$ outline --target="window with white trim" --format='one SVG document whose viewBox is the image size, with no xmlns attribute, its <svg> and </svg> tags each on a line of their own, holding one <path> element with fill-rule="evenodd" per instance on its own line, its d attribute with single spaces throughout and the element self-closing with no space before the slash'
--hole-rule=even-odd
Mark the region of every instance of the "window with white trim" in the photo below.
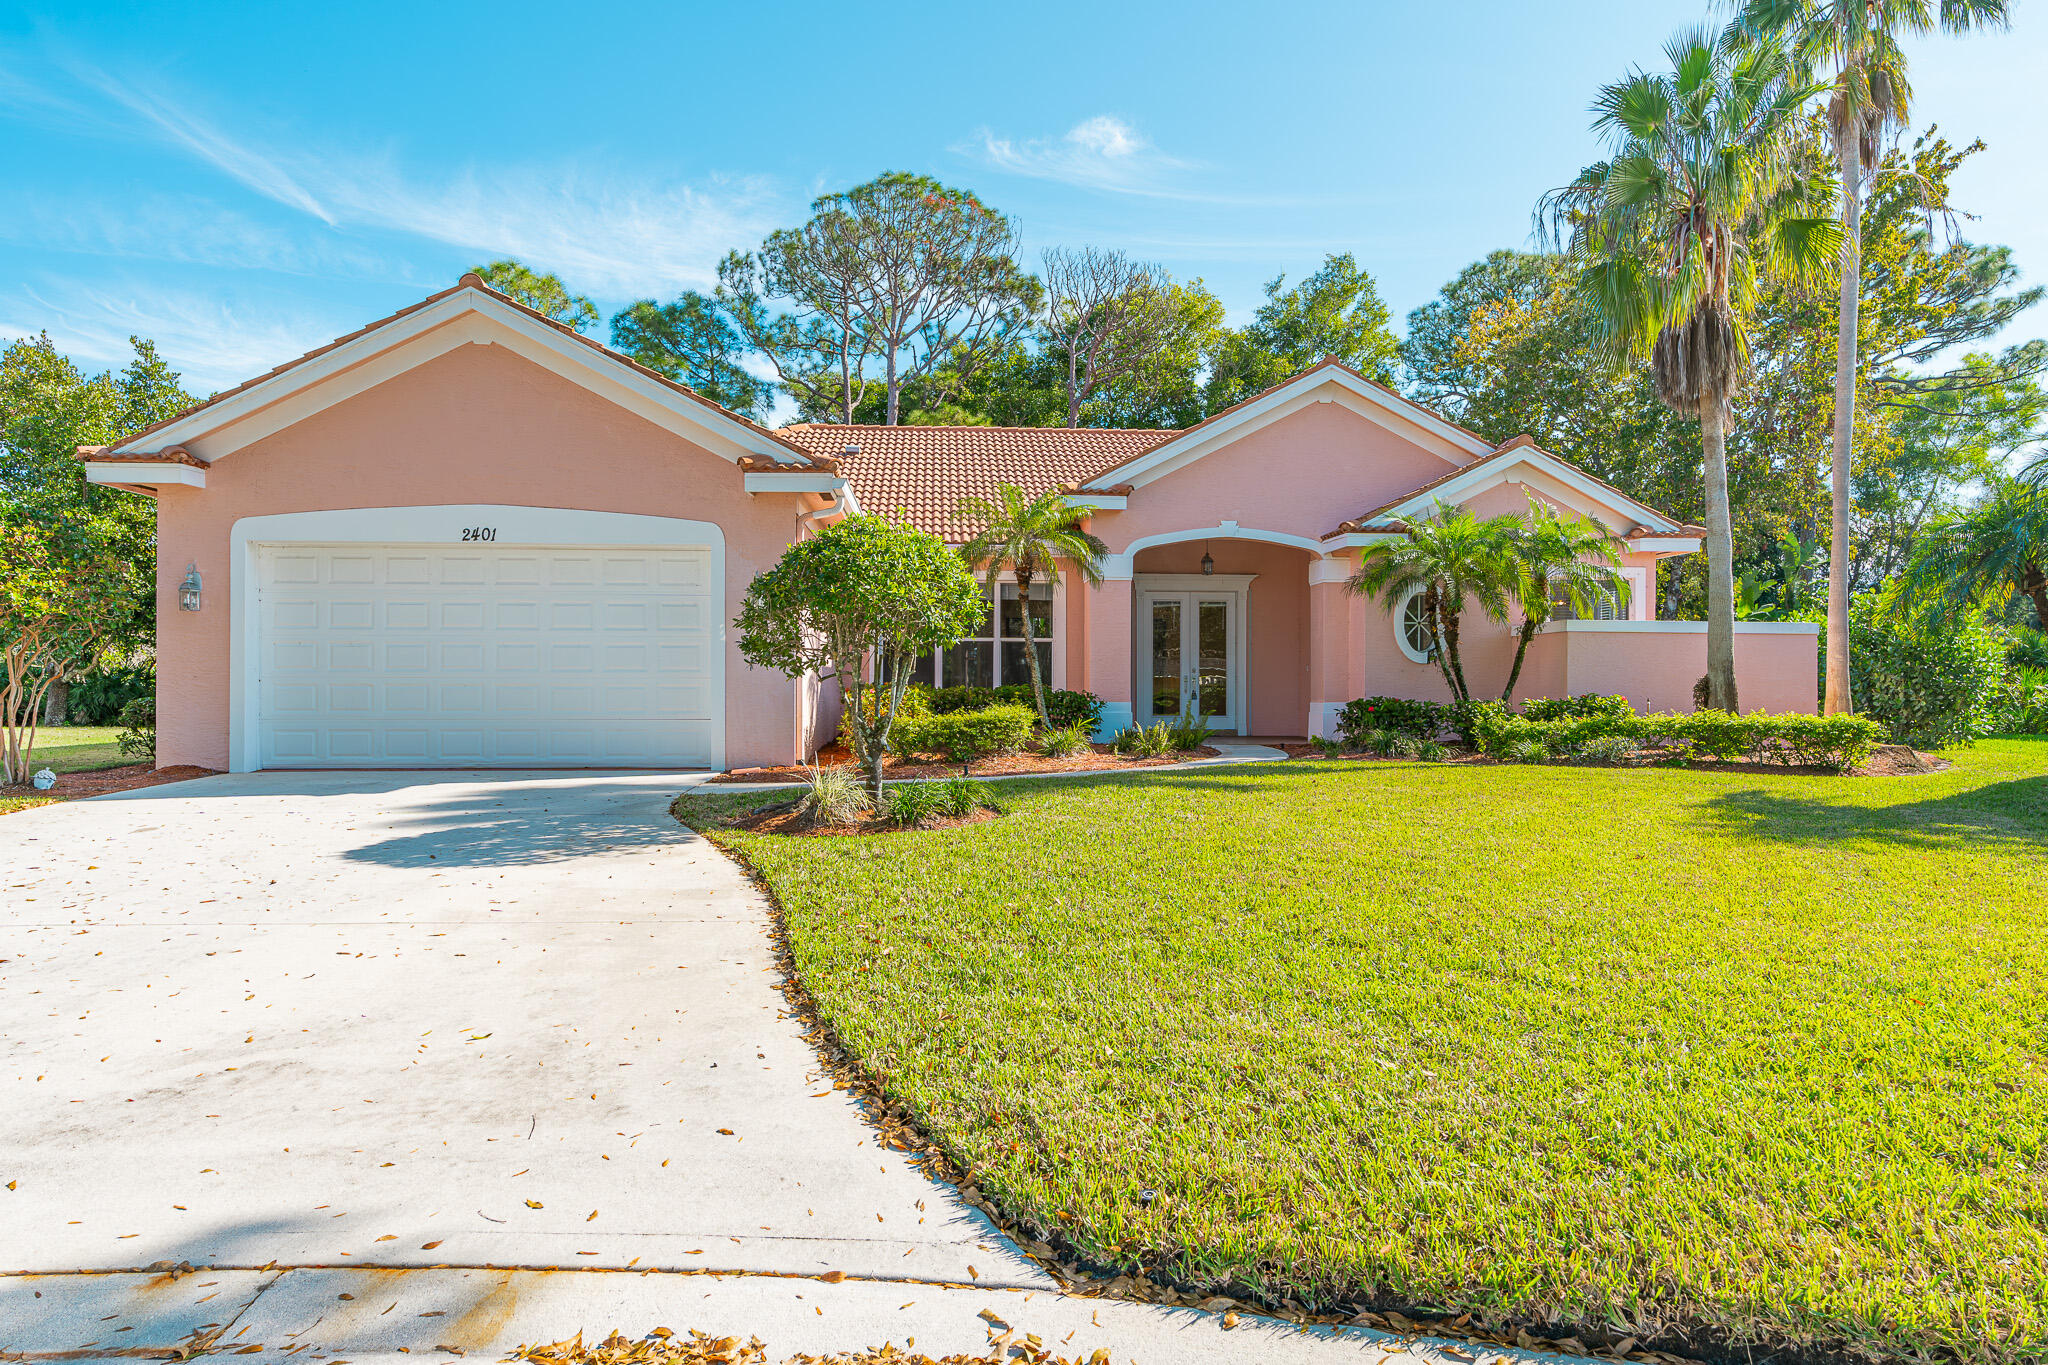
<svg viewBox="0 0 2048 1365">
<path fill-rule="evenodd" d="M 1551 581 L 1552 619 L 1561 620 L 1582 619 L 1600 621 L 1628 620 L 1627 603 L 1622 594 L 1612 589 L 1594 588 L 1586 593 L 1589 610 L 1582 615 L 1576 610 L 1562 582 L 1554 577 Z"/>
<path fill-rule="evenodd" d="M 991 611 L 974 636 L 920 658 L 911 671 L 911 682 L 926 685 L 992 687 L 1029 683 L 1030 677 L 1017 585 L 1013 581 L 998 584 L 999 610 Z M 1031 624 L 1043 681 L 1049 687 L 1053 686 L 1053 585 L 1035 581 L 1030 590 Z"/>
<path fill-rule="evenodd" d="M 1434 657 L 1434 636 L 1425 608 L 1425 588 L 1413 590 L 1403 598 L 1398 610 L 1394 613 L 1395 635 L 1397 644 L 1405 656 L 1415 663 L 1429 663 Z"/>
</svg>

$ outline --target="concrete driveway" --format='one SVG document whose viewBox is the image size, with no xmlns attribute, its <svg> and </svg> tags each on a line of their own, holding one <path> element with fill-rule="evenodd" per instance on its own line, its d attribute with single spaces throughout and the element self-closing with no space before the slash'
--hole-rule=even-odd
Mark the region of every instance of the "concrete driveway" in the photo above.
<svg viewBox="0 0 2048 1365">
<path fill-rule="evenodd" d="M 140 1355 L 203 1342 L 261 1360 L 408 1361 L 655 1325 L 763 1335 L 780 1351 L 848 1349 L 917 1337 L 922 1350 L 978 1350 L 1013 1324 L 1085 1356 L 1099 1345 L 1144 1362 L 1381 1360 L 1396 1344 L 1379 1333 L 1223 1326 L 1220 1316 L 1065 1296 L 976 1210 L 878 1144 L 855 1104 L 823 1077 L 776 989 L 764 901 L 731 863 L 665 813 L 680 777 L 660 775 L 352 773 L 229 775 L 33 810 L 0 818 L 0 1358 Z"/>
</svg>

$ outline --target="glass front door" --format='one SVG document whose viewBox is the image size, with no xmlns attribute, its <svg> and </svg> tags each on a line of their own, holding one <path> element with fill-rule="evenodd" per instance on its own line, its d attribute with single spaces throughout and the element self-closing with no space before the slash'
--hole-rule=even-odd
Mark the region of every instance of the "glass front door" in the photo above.
<svg viewBox="0 0 2048 1365">
<path fill-rule="evenodd" d="M 1238 697 L 1234 654 L 1236 596 L 1195 592 L 1146 592 L 1143 610 L 1148 650 L 1144 699 L 1149 711 L 1145 722 L 1176 719 L 1185 714 L 1204 716 L 1215 730 L 1237 730 Z"/>
</svg>

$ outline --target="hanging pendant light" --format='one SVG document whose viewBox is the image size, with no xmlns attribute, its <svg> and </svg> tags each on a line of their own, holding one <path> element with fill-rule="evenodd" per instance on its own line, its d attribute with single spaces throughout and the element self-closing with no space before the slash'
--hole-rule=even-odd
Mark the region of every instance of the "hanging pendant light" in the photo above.
<svg viewBox="0 0 2048 1365">
<path fill-rule="evenodd" d="M 1201 573 L 1206 576 L 1213 575 L 1214 571 L 1214 561 L 1205 544 L 1205 552 L 1200 562 Z"/>
</svg>

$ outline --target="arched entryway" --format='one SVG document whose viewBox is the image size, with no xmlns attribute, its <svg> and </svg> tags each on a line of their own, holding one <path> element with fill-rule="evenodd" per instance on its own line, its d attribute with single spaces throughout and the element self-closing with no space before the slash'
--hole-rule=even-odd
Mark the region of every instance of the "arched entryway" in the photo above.
<svg viewBox="0 0 2048 1365">
<path fill-rule="evenodd" d="M 1217 729 L 1247 736 L 1294 737 L 1308 733 L 1310 620 L 1309 565 L 1317 556 L 1300 548 L 1268 541 L 1221 536 L 1154 546 L 1138 551 L 1132 561 L 1132 704 L 1137 724 L 1175 714 L 1191 703 L 1212 716 Z"/>
</svg>

